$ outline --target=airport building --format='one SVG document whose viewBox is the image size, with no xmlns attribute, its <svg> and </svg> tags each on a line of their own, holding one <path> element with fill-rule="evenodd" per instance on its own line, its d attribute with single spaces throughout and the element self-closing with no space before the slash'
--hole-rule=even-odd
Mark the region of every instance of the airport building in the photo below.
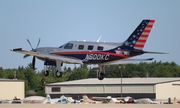
<svg viewBox="0 0 180 108">
<path fill-rule="evenodd" d="M 24 86 L 24 81 L 21 80 L 7 79 L 0 78 L 0 100 L 11 100 L 15 97 L 19 98 L 20 99 L 24 99 L 25 95 Z"/>
<path fill-rule="evenodd" d="M 82 98 L 82 94 L 86 94 L 89 96 L 103 96 L 121 97 L 130 96 L 137 99 L 138 98 L 149 98 L 163 101 L 164 100 L 168 100 L 168 98 L 180 100 L 180 78 L 122 78 L 122 85 L 121 82 L 121 78 L 106 78 L 103 80 L 99 80 L 96 78 L 89 78 L 91 79 L 86 79 L 71 81 L 65 82 L 53 83 L 47 84 L 45 88 L 45 92 L 46 94 L 50 94 L 52 98 L 58 98 L 62 95 L 71 96 L 76 99 L 78 99 Z M 121 94 L 122 91 L 122 96 Z"/>
</svg>

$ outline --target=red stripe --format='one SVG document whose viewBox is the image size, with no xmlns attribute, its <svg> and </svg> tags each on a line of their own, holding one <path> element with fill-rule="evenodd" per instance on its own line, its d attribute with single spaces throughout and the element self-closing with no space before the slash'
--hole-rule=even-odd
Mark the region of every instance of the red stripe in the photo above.
<svg viewBox="0 0 180 108">
<path fill-rule="evenodd" d="M 152 25 L 147 25 L 146 27 L 152 28 L 154 26 Z"/>
<path fill-rule="evenodd" d="M 126 58 L 130 57 L 125 55 L 113 53 L 105 52 L 98 52 L 94 51 L 92 52 L 86 51 L 82 51 L 80 52 L 54 52 L 50 54 L 54 54 L 62 55 L 69 54 L 108 54 L 113 56 L 117 56 Z"/>
<path fill-rule="evenodd" d="M 93 52 L 86 51 L 82 51 L 80 52 L 54 52 L 50 54 L 89 54 Z M 98 52 L 97 51 L 97 53 L 98 53 Z"/>
<path fill-rule="evenodd" d="M 150 22 L 155 22 L 155 20 L 150 20 Z"/>
<path fill-rule="evenodd" d="M 150 30 L 145 30 L 142 32 L 150 32 Z"/>
<path fill-rule="evenodd" d="M 146 34 L 141 34 L 140 38 L 141 37 L 146 38 L 149 36 Z"/>
<path fill-rule="evenodd" d="M 144 46 L 144 44 L 135 44 L 134 48 L 135 47 L 138 47 L 143 48 Z"/>
<path fill-rule="evenodd" d="M 144 42 L 145 44 L 146 40 L 139 40 L 136 42 Z"/>
</svg>

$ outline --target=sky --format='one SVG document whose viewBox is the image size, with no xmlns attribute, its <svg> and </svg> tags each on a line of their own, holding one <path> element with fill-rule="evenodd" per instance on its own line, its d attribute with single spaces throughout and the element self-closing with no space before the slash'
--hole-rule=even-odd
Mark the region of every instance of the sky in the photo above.
<svg viewBox="0 0 180 108">
<path fill-rule="evenodd" d="M 143 19 L 154 19 L 155 21 L 154 28 L 152 29 L 149 37 L 143 50 L 150 51 L 157 51 L 166 52 L 170 54 L 145 54 L 136 58 L 146 58 L 153 57 L 155 61 L 170 62 L 174 61 L 180 66 L 180 58 L 179 60 L 180 50 L 179 48 L 180 44 L 180 5 L 180 0 L 0 0 L 0 46 L 1 50 L 0 59 L 0 67 L 7 68 L 16 68 L 19 66 L 26 66 L 32 61 L 32 57 L 24 59 L 23 58 L 24 55 L 19 53 L 11 52 L 10 49 L 17 48 L 22 48 L 26 50 L 32 50 L 26 39 L 29 39 L 33 47 L 35 48 L 40 37 L 41 41 L 39 47 L 50 47 L 48 46 L 56 47 L 60 46 L 69 41 L 76 40 L 80 40 L 95 41 L 101 36 L 101 41 L 112 42 L 121 42 L 125 41 Z M 39 60 L 36 60 L 36 67 L 38 70 L 42 70 L 44 66 L 43 62 Z"/>
</svg>

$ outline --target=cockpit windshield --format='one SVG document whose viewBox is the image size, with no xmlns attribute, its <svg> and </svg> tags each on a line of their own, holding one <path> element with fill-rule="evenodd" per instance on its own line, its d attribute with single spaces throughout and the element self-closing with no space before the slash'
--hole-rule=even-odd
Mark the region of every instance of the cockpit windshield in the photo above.
<svg viewBox="0 0 180 108">
<path fill-rule="evenodd" d="M 71 43 L 67 43 L 64 47 L 64 49 L 72 49 L 73 48 L 73 44 Z"/>
<path fill-rule="evenodd" d="M 64 44 L 58 47 L 61 48 L 62 48 L 68 43 Z"/>
<path fill-rule="evenodd" d="M 71 43 L 67 43 L 59 47 L 60 48 L 68 49 L 72 49 L 73 48 L 73 44 Z"/>
<path fill-rule="evenodd" d="M 63 45 L 59 47 L 60 48 L 64 47 L 63 46 Z"/>
</svg>

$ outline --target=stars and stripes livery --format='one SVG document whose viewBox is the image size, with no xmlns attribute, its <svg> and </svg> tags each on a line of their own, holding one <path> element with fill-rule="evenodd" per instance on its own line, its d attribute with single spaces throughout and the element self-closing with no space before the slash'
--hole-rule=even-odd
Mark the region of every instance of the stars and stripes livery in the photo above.
<svg viewBox="0 0 180 108">
<path fill-rule="evenodd" d="M 155 21 L 156 20 L 143 20 L 139 25 L 130 36 L 123 44 L 122 46 L 133 47 L 135 49 L 139 49 L 139 50 L 143 49 L 144 46 L 151 30 Z"/>
<path fill-rule="evenodd" d="M 143 61 L 152 60 L 152 58 L 144 59 L 131 59 L 131 57 L 141 55 L 145 53 L 159 54 L 163 54 L 165 53 L 157 52 L 151 52 L 141 50 L 143 49 L 151 30 L 155 21 L 156 20 L 143 20 L 133 32 L 125 41 L 121 43 L 113 42 L 99 42 L 99 38 L 96 42 L 86 41 L 70 41 L 64 44 L 59 47 L 38 47 L 38 46 L 40 42 L 40 38 L 39 40 L 36 48 L 34 49 L 28 39 L 27 40 L 30 45 L 32 49 L 32 50 L 28 51 L 21 48 L 12 49 L 11 51 L 17 52 L 20 53 L 25 54 L 24 57 L 25 58 L 29 56 L 33 56 L 32 65 L 33 69 L 35 69 L 35 58 L 37 58 L 43 61 L 45 66 L 44 71 L 45 69 L 44 75 L 47 76 L 49 75 L 49 70 L 48 66 L 56 66 L 57 68 L 56 74 L 54 74 L 58 77 L 62 77 L 62 70 L 61 68 L 63 63 L 74 64 L 98 64 L 100 68 L 100 70 L 98 74 L 98 79 L 101 80 L 105 77 L 105 65 L 109 65 L 113 63 L 117 64 L 131 63 L 135 61 Z"/>
</svg>

